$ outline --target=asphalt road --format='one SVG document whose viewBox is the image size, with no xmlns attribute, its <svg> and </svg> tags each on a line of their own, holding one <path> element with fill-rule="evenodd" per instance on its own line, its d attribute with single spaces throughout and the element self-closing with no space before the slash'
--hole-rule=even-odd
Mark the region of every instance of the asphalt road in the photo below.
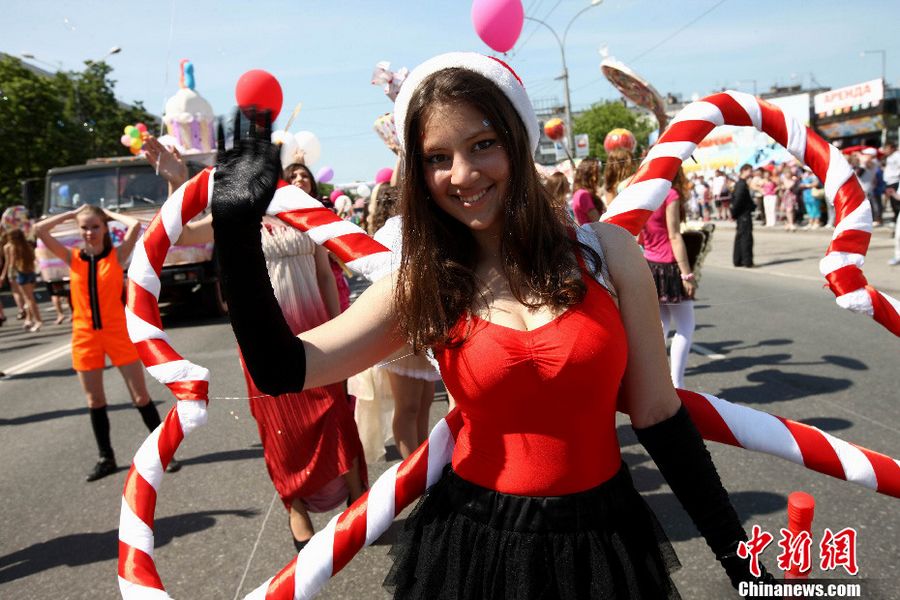
<svg viewBox="0 0 900 600">
<path fill-rule="evenodd" d="M 827 234 L 757 231 L 757 270 L 730 268 L 731 230 L 721 227 L 703 273 L 697 307 L 696 345 L 687 370 L 687 387 L 813 425 L 842 438 L 895 457 L 900 456 L 900 410 L 897 387 L 898 341 L 871 320 L 839 309 L 817 275 L 816 262 L 827 244 Z M 49 326 L 38 334 L 24 333 L 10 320 L 0 331 L 0 369 L 13 374 L 0 381 L 0 591 L 0 598 L 116 598 L 117 530 L 122 484 L 133 452 L 147 434 L 136 411 L 129 404 L 122 379 L 110 368 L 106 374 L 113 442 L 121 468 L 118 474 L 88 485 L 83 480 L 96 455 L 83 398 L 65 349 L 67 326 Z M 177 456 L 186 464 L 181 472 L 165 476 L 156 511 L 156 561 L 167 590 L 176 598 L 239 598 L 276 573 L 293 555 L 285 513 L 268 479 L 254 422 L 249 413 L 230 331 L 225 321 L 172 314 L 164 321 L 177 349 L 212 372 L 209 424 L 184 441 Z M 858 530 L 857 557 L 868 598 L 900 598 L 892 579 L 900 561 L 900 513 L 895 499 L 745 450 L 710 444 L 711 451 L 746 528 L 756 524 L 775 534 L 786 524 L 786 496 L 795 489 L 812 493 L 817 500 L 813 560 L 823 528 Z M 684 566 L 674 577 L 684 598 L 735 598 L 720 569 L 622 418 L 619 435 L 635 480 L 664 525 Z M 394 531 L 366 550 L 325 587 L 322 598 L 387 598 L 380 584 L 391 563 L 386 554 Z M 900 271 L 882 265 L 889 255 L 886 231 L 874 239 L 866 274 L 877 287 L 900 293 Z M 166 410 L 173 402 L 166 389 L 148 378 L 153 398 Z M 392 464 L 382 461 L 369 465 L 370 482 Z M 773 543 L 763 558 L 773 570 L 777 551 Z M 445 401 L 433 404 L 433 419 L 447 410 Z M 318 529 L 333 515 L 316 516 Z M 828 576 L 849 579 L 842 570 Z"/>
</svg>

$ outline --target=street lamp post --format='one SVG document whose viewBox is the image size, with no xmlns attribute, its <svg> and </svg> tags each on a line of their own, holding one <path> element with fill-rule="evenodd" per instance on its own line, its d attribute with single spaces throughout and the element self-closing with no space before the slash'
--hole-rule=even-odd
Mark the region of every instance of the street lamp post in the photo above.
<svg viewBox="0 0 900 600">
<path fill-rule="evenodd" d="M 559 46 L 563 69 L 562 73 L 557 79 L 562 80 L 564 87 L 564 112 L 566 131 L 568 146 L 570 152 L 574 151 L 574 134 L 572 130 L 571 113 L 571 104 L 568 72 L 565 51 L 565 43 L 569 29 L 576 19 L 584 13 L 592 8 L 601 4 L 603 0 L 591 0 L 590 5 L 585 7 L 575 14 L 567 25 L 561 38 L 551 26 L 542 20 L 526 16 L 525 20 L 532 21 L 546 27 L 553 35 Z"/>
<path fill-rule="evenodd" d="M 865 50 L 860 52 L 860 57 L 862 58 L 870 54 L 881 54 L 881 75 L 882 81 L 886 83 L 886 50 Z"/>
</svg>

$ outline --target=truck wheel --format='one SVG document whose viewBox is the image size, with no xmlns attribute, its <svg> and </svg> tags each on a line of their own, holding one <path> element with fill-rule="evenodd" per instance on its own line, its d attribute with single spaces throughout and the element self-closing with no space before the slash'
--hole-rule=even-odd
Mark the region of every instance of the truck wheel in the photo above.
<svg viewBox="0 0 900 600">
<path fill-rule="evenodd" d="M 227 304 L 222 293 L 220 283 L 217 278 L 215 281 L 205 284 L 202 290 L 202 296 L 204 312 L 209 315 L 215 317 L 220 317 L 228 314 Z"/>
</svg>

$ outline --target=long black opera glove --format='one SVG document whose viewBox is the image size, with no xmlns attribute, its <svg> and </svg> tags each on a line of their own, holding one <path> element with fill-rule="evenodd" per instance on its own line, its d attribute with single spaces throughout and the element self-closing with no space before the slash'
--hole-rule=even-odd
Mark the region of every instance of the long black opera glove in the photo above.
<svg viewBox="0 0 900 600">
<path fill-rule="evenodd" d="M 733 586 L 737 589 L 742 581 L 774 583 L 774 578 L 760 565 L 761 577 L 754 577 L 749 570 L 749 559 L 741 559 L 736 552 L 739 542 L 748 540 L 747 535 L 732 504 L 700 435 L 685 408 L 681 406 L 672 417 L 644 429 L 634 429 L 638 439 L 648 452 L 672 490 L 725 570 Z"/>
<path fill-rule="evenodd" d="M 274 395 L 303 390 L 306 368 L 305 353 L 302 342 L 292 334 L 279 306 L 270 281 L 261 244 L 261 221 L 276 188 L 281 172 L 278 147 L 270 143 L 271 125 L 269 115 L 263 115 L 265 127 L 251 126 L 249 138 L 240 139 L 240 113 L 235 118 L 235 137 L 233 149 L 225 151 L 224 134 L 220 123 L 218 134 L 219 150 L 214 178 L 212 209 L 215 246 L 219 262 L 222 288 L 228 305 L 231 324 L 248 370 L 256 386 L 266 394 Z M 256 114 L 250 114 L 251 122 L 255 123 Z"/>
</svg>

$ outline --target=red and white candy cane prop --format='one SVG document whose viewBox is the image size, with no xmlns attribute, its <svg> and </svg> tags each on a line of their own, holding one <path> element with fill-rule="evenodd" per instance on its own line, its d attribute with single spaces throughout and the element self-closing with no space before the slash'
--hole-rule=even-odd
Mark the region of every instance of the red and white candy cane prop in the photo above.
<svg viewBox="0 0 900 600">
<path fill-rule="evenodd" d="M 163 422 L 138 449 L 124 487 L 119 530 L 119 583 L 123 597 L 167 597 L 153 561 L 154 536 L 152 527 L 157 493 L 165 469 L 184 437 L 207 421 L 209 371 L 183 358 L 175 351 L 163 330 L 158 305 L 161 269 L 168 249 L 179 238 L 185 224 L 209 205 L 213 188 L 212 169 L 206 169 L 178 189 L 166 202 L 150 224 L 135 248 L 129 271 L 126 316 L 129 334 L 150 374 L 170 389 L 178 400 Z M 353 270 L 373 280 L 385 274 L 390 266 L 389 251 L 366 235 L 358 226 L 340 219 L 319 203 L 297 188 L 282 182 L 266 212 L 305 231 L 318 243 L 330 249 Z"/>
<path fill-rule="evenodd" d="M 652 212 L 663 202 L 678 168 L 693 152 L 714 127 L 721 125 L 752 126 L 768 134 L 800 161 L 808 165 L 824 184 L 826 196 L 835 203 L 835 231 L 825 256 L 820 263 L 820 270 L 841 307 L 871 316 L 895 335 L 900 336 L 900 301 L 876 290 L 869 285 L 861 270 L 868 247 L 872 228 L 871 207 L 853 171 L 841 153 L 814 132 L 783 112 L 778 107 L 745 93 L 729 91 L 715 94 L 688 105 L 676 116 L 649 152 L 629 185 L 619 194 L 601 220 L 622 226 L 636 236 Z"/>
<path fill-rule="evenodd" d="M 129 333 L 150 373 L 171 389 L 179 400 L 163 422 L 139 448 L 125 483 L 119 532 L 119 584 L 124 598 L 168 598 L 153 561 L 153 520 L 156 496 L 165 468 L 184 436 L 206 422 L 209 371 L 178 356 L 163 331 L 158 308 L 159 275 L 168 247 L 179 237 L 184 224 L 208 205 L 212 194 L 211 170 L 205 170 L 174 193 L 151 223 L 136 249 L 129 273 L 127 318 Z M 310 598 L 365 545 L 372 543 L 388 528 L 396 515 L 439 479 L 442 469 L 450 460 L 461 420 L 457 409 L 436 425 L 427 442 L 406 460 L 384 473 L 366 494 L 314 536 L 306 548 L 277 575 L 252 592 L 247 598 Z M 714 398 L 680 390 L 682 398 L 704 438 L 776 455 L 818 471 L 861 484 L 900 497 L 900 463 L 888 457 L 846 443 L 817 429 Z M 375 279 L 389 270 L 389 254 L 384 247 L 358 235 L 362 230 L 339 220 L 317 202 L 291 186 L 281 186 L 267 211 L 293 226 L 306 230 L 315 241 L 333 249 L 344 262 Z"/>
</svg>

